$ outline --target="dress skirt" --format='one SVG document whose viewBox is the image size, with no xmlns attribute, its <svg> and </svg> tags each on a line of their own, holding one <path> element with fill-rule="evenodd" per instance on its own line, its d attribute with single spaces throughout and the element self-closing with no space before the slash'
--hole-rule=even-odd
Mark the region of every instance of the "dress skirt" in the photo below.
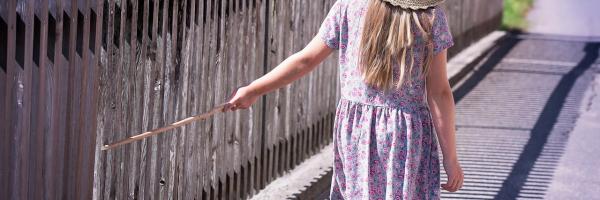
<svg viewBox="0 0 600 200">
<path fill-rule="evenodd" d="M 383 199 L 387 200 L 396 199 L 439 199 L 440 185 L 440 170 L 437 141 L 434 132 L 430 112 L 427 106 L 408 106 L 404 108 L 370 105 L 341 98 L 338 104 L 335 117 L 333 137 L 334 149 L 334 162 L 333 175 L 330 196 L 331 200 L 344 199 Z"/>
</svg>

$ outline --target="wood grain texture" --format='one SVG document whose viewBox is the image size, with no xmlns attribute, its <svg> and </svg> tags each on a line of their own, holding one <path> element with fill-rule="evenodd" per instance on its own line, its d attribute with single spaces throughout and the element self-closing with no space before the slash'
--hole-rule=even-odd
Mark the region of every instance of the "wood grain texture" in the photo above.
<svg viewBox="0 0 600 200">
<path fill-rule="evenodd" d="M 1 11 L 2 22 L 7 25 L 2 28 L 2 43 L 6 44 L 7 50 L 3 56 L 1 83 L 2 103 L 2 135 L 7 139 L 7 145 L 2 144 L 2 179 L 0 183 L 2 199 L 80 199 L 92 196 L 94 164 L 94 147 L 96 136 L 95 122 L 96 118 L 96 88 L 93 84 L 97 78 L 93 72 L 98 67 L 91 61 L 95 58 L 86 49 L 95 49 L 97 42 L 90 46 L 89 41 L 98 41 L 92 37 L 100 36 L 100 28 L 90 29 L 92 12 L 97 17 L 96 12 L 90 9 L 92 5 L 88 2 L 71 2 L 42 0 L 33 2 L 29 1 L 7 1 L 8 5 Z M 94 18 L 94 26 L 98 26 L 98 18 Z"/>
</svg>

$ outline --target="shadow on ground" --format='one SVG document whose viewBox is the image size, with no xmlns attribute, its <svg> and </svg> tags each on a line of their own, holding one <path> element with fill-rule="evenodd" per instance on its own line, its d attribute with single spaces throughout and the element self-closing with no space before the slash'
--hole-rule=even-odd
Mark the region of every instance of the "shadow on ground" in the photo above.
<svg viewBox="0 0 600 200">
<path fill-rule="evenodd" d="M 459 155 L 465 174 L 465 181 L 463 189 L 456 193 L 443 192 L 442 199 L 515 199 L 520 198 L 543 199 L 552 179 L 553 174 L 567 143 L 569 135 L 579 114 L 579 109 L 584 93 L 592 78 L 592 73 L 588 73 L 598 58 L 599 43 L 589 43 L 543 37 L 538 38 L 515 33 L 508 38 L 481 63 L 469 77 L 455 88 L 455 99 L 457 103 L 457 134 Z M 443 172 L 442 181 L 446 179 Z"/>
</svg>

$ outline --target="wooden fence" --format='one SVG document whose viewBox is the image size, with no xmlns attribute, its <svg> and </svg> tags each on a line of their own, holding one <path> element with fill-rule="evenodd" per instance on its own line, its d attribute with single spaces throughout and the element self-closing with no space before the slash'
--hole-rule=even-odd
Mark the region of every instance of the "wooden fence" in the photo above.
<svg viewBox="0 0 600 200">
<path fill-rule="evenodd" d="M 91 196 L 94 167 L 94 157 L 96 132 L 97 78 L 100 54 L 100 36 L 102 13 L 102 5 L 92 1 L 51 1 L 45 0 L 29 1 L 3 0 L 0 6 L 0 138 L 0 199 L 87 199 Z"/>
<path fill-rule="evenodd" d="M 463 49 L 467 47 L 492 31 L 497 29 L 500 27 L 502 20 L 503 0 L 446 0 L 444 4 L 452 33 L 454 37 L 455 46 L 448 50 L 450 56 L 454 55 Z"/>
<path fill-rule="evenodd" d="M 100 109 L 98 117 L 98 143 L 106 143 L 205 111 L 211 107 L 227 100 L 235 88 L 247 84 L 269 70 L 308 41 L 316 30 L 316 21 L 323 18 L 332 1 L 322 1 L 310 4 L 306 1 L 176 1 L 165 2 L 152 1 L 140 2 L 108 2 L 104 8 L 115 15 L 104 20 L 111 24 L 119 24 L 116 20 L 120 19 L 120 27 L 106 27 L 108 48 L 103 54 L 100 81 Z M 164 135 L 107 152 L 96 152 L 95 197 L 102 199 L 147 198 L 205 199 L 210 198 L 242 198 L 261 188 L 281 174 L 327 143 L 335 101 L 335 82 L 316 89 L 326 78 L 335 77 L 336 71 L 330 60 L 327 65 L 292 86 L 273 93 L 260 100 L 249 110 L 219 115 L 207 121 L 199 122 Z M 311 16 L 301 20 L 300 15 Z M 147 11 L 155 13 L 138 14 Z"/>
<path fill-rule="evenodd" d="M 237 87 L 245 85 L 269 71 L 286 57 L 299 50 L 313 37 L 334 0 L 119 0 L 88 1 L 84 0 L 4 0 L 0 7 L 0 138 L 0 199 L 233 199 L 248 198 L 330 142 L 335 109 L 339 94 L 336 63 L 336 56 L 332 56 L 313 72 L 295 83 L 266 95 L 247 110 L 217 115 L 209 120 L 196 123 L 168 133 L 105 152 L 99 151 L 101 145 L 202 112 L 226 100 Z M 451 51 L 455 52 L 497 27 L 502 7 L 501 0 L 463 0 L 446 2 L 457 44 Z"/>
</svg>

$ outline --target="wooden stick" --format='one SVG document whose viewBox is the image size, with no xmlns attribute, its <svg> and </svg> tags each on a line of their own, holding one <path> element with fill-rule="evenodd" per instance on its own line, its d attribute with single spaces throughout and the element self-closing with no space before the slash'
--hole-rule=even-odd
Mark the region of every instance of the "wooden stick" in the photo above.
<svg viewBox="0 0 600 200">
<path fill-rule="evenodd" d="M 209 112 L 187 118 L 164 127 L 159 128 L 136 135 L 135 135 L 112 144 L 105 145 L 100 149 L 103 151 L 111 149 L 126 144 L 139 140 L 171 130 L 185 125 L 191 123 L 195 121 L 203 120 L 217 113 L 224 112 L 224 108 L 229 103 L 224 103 L 212 108 Z"/>
</svg>

